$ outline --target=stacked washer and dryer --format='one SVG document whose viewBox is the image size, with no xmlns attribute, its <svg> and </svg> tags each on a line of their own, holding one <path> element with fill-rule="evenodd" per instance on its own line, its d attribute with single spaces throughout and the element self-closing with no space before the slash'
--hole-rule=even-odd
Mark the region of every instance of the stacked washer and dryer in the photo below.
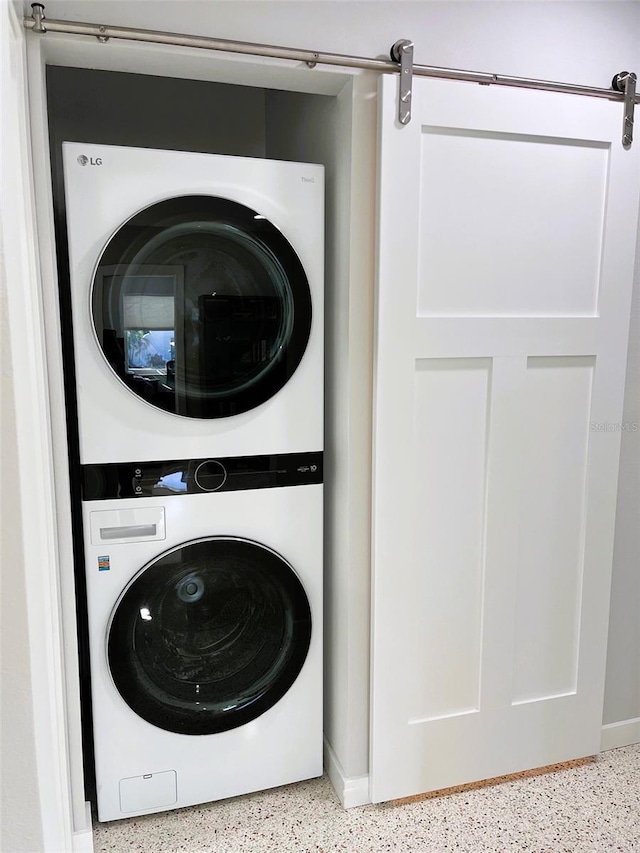
<svg viewBox="0 0 640 853">
<path fill-rule="evenodd" d="M 205 802 L 316 776 L 322 772 L 322 642 L 323 258 L 324 184 L 322 166 L 182 152 L 69 143 L 63 145 L 77 401 L 98 819 L 110 820 Z"/>
</svg>

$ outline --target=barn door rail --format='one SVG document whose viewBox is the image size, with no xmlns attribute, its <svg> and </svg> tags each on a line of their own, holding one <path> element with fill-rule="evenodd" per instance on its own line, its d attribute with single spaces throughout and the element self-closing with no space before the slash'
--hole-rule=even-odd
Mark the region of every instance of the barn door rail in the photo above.
<svg viewBox="0 0 640 853">
<path fill-rule="evenodd" d="M 415 76 L 472 82 L 482 85 L 494 85 L 579 95 L 620 101 L 624 104 L 623 137 L 623 148 L 630 148 L 633 140 L 634 107 L 640 102 L 640 95 L 636 94 L 636 74 L 624 71 L 616 74 L 609 89 L 490 73 L 413 64 L 413 42 L 404 38 L 395 42 L 390 51 L 390 59 L 370 58 L 352 55 L 329 53 L 271 45 L 151 30 L 49 19 L 45 18 L 45 6 L 41 3 L 33 3 L 32 16 L 24 18 L 24 27 L 36 33 L 62 33 L 96 38 L 101 44 L 116 39 L 170 45 L 273 58 L 305 63 L 310 69 L 320 64 L 378 72 L 400 74 L 398 121 L 403 126 L 411 121 L 411 97 L 412 81 Z"/>
</svg>

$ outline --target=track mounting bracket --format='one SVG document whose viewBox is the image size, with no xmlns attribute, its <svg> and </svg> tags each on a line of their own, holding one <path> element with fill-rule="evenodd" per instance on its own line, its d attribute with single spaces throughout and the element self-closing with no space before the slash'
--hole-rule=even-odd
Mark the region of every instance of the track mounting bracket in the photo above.
<svg viewBox="0 0 640 853">
<path fill-rule="evenodd" d="M 624 117 L 622 142 L 623 148 L 628 149 L 632 146 L 633 138 L 634 112 L 635 106 L 637 75 L 634 73 L 625 71 L 615 75 L 612 82 L 613 90 L 624 93 Z"/>
<path fill-rule="evenodd" d="M 395 42 L 390 51 L 390 56 L 393 61 L 400 64 L 399 108 L 398 113 L 398 119 L 401 125 L 405 125 L 409 123 L 411 119 L 412 84 L 413 72 L 413 59 L 414 45 L 412 41 L 407 39 L 402 39 Z"/>
</svg>

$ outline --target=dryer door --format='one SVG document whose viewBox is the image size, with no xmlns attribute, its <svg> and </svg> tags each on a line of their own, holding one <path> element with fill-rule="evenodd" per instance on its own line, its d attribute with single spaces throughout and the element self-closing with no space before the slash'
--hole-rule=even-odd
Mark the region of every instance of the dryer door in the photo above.
<svg viewBox="0 0 640 853">
<path fill-rule="evenodd" d="M 189 735 L 211 734 L 232 729 L 253 720 L 278 702 L 292 685 L 304 664 L 311 638 L 311 611 L 305 591 L 291 566 L 278 554 L 249 540 L 220 537 L 197 540 L 168 551 L 142 569 L 123 592 L 114 609 L 107 634 L 108 661 L 113 680 L 123 699 L 139 716 L 161 729 Z"/>
<path fill-rule="evenodd" d="M 222 418 L 246 411 L 268 400 L 289 380 L 304 354 L 311 328 L 311 294 L 306 274 L 294 249 L 278 229 L 255 210 L 227 199 L 207 196 L 185 196 L 159 202 L 134 215 L 112 237 L 99 259 L 92 286 L 92 313 L 96 336 L 104 357 L 118 378 L 135 394 L 160 409 L 191 418 Z"/>
</svg>

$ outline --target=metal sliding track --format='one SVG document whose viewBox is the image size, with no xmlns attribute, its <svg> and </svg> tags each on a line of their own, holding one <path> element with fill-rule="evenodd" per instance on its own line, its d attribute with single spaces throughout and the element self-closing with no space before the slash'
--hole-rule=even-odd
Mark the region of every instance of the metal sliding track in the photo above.
<svg viewBox="0 0 640 853">
<path fill-rule="evenodd" d="M 404 125 L 411 120 L 411 85 L 414 76 L 473 82 L 483 85 L 492 85 L 522 88 L 616 100 L 624 103 L 623 147 L 630 148 L 633 136 L 634 105 L 640 103 L 640 95 L 636 94 L 636 73 L 620 72 L 613 77 L 612 87 L 608 89 L 490 73 L 413 64 L 413 42 L 405 39 L 399 40 L 391 47 L 390 60 L 385 60 L 349 55 L 320 52 L 286 47 L 159 31 L 77 22 L 45 19 L 43 3 L 34 3 L 32 17 L 24 19 L 24 27 L 42 35 L 47 32 L 61 33 L 92 37 L 103 43 L 116 39 L 162 44 L 281 59 L 306 63 L 311 69 L 319 64 L 366 70 L 382 73 L 400 74 L 399 122 Z"/>
</svg>

